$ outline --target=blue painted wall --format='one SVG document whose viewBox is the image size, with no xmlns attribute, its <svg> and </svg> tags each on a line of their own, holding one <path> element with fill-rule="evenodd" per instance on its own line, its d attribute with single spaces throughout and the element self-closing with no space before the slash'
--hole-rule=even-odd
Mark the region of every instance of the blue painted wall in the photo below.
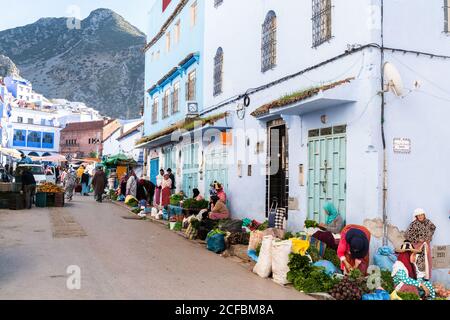
<svg viewBox="0 0 450 320">
<path fill-rule="evenodd" d="M 145 86 L 146 91 L 154 85 L 172 69 L 178 66 L 190 53 L 198 53 L 199 57 L 198 61 L 192 65 L 184 72 L 180 75 L 174 78 L 171 83 L 161 89 L 159 93 L 152 97 L 146 92 L 145 95 L 145 104 L 144 117 L 145 121 L 144 130 L 144 136 L 157 132 L 171 124 L 185 118 L 186 113 L 185 84 L 189 73 L 196 68 L 196 99 L 199 103 L 199 109 L 203 109 L 203 54 L 204 32 L 204 1 L 193 1 L 189 1 L 182 11 L 175 19 L 169 27 L 167 31 L 171 33 L 171 48 L 169 52 L 166 52 L 166 37 L 164 34 L 146 53 Z M 157 1 L 152 9 L 149 16 L 149 27 L 147 35 L 147 41 L 151 41 L 176 8 L 180 1 L 172 1 L 166 10 L 162 13 L 162 1 Z M 169 100 L 169 117 L 162 119 L 162 98 L 167 88 L 171 88 L 178 80 L 180 84 L 179 95 L 179 112 L 172 115 Z M 159 122 L 152 124 L 152 109 L 153 101 L 156 96 L 159 100 L 158 121 Z M 191 7 L 194 2 L 197 2 L 197 17 L 195 26 L 191 27 Z M 180 21 L 181 28 L 180 39 L 178 43 L 175 43 L 175 24 Z M 159 50 L 159 59 L 152 59 L 152 52 L 155 57 Z"/>
</svg>

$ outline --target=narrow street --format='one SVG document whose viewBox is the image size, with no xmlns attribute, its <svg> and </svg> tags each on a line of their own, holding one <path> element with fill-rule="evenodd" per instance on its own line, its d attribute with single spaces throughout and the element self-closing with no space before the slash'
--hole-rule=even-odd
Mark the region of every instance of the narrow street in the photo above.
<svg viewBox="0 0 450 320">
<path fill-rule="evenodd" d="M 27 211 L 0 210 L 0 299 L 207 299 L 310 299 L 292 288 L 284 288 L 267 279 L 262 279 L 231 259 L 225 259 L 207 250 L 197 243 L 186 240 L 157 223 L 123 218 L 131 216 L 126 210 L 112 203 L 97 204 L 92 197 L 77 197 L 64 208 L 37 208 Z M 81 270 L 81 288 L 77 290 L 69 290 L 66 285 L 68 275 L 65 270 L 71 265 L 79 266 Z"/>
</svg>

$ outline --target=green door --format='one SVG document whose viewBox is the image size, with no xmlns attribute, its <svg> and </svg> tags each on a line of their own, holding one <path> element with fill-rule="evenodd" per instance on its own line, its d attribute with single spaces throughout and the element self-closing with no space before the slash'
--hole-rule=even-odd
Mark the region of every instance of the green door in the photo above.
<svg viewBox="0 0 450 320">
<path fill-rule="evenodd" d="M 325 222 L 326 217 L 323 211 L 323 205 L 328 201 L 333 202 L 345 221 L 346 207 L 346 126 L 337 126 L 328 128 L 313 130 L 309 131 L 308 154 L 308 219 L 315 220 L 319 222 Z"/>
<path fill-rule="evenodd" d="M 194 195 L 192 191 L 194 188 L 198 188 L 198 176 L 199 168 L 198 153 L 199 147 L 198 143 L 194 143 L 196 144 L 191 144 L 183 146 L 182 152 L 183 164 L 183 170 L 182 189 L 185 195 L 190 198 Z"/>
<path fill-rule="evenodd" d="M 220 148 L 215 148 L 208 152 L 205 157 L 205 198 L 209 200 L 209 193 L 210 185 L 215 181 L 221 183 L 224 189 L 225 193 L 228 193 L 228 176 L 227 155 L 227 151 L 225 147 L 218 147 Z"/>
</svg>

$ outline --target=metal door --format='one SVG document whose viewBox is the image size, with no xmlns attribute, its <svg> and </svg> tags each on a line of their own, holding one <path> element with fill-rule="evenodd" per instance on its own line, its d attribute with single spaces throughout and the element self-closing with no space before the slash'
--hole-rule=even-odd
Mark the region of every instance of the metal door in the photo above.
<svg viewBox="0 0 450 320">
<path fill-rule="evenodd" d="M 228 193 L 228 175 L 227 156 L 227 152 L 226 147 L 219 147 L 213 149 L 209 151 L 205 158 L 205 195 L 208 200 L 209 198 L 209 193 L 210 185 L 215 181 L 221 183 L 225 192 Z"/>
<path fill-rule="evenodd" d="M 198 174 L 199 168 L 198 153 L 199 147 L 198 143 L 194 143 L 196 144 L 191 144 L 183 146 L 182 150 L 183 166 L 183 170 L 182 189 L 185 195 L 190 198 L 194 195 L 192 191 L 194 188 L 198 188 Z"/>
<path fill-rule="evenodd" d="M 328 128 L 313 130 L 309 132 L 308 152 L 309 156 L 308 177 L 308 219 L 315 220 L 319 222 L 325 222 L 326 217 L 323 211 L 323 205 L 330 200 L 336 207 L 345 221 L 346 206 L 346 126 L 337 126 Z"/>
<path fill-rule="evenodd" d="M 156 177 L 158 176 L 159 172 L 159 158 L 154 158 L 156 159 L 151 159 L 150 164 L 150 181 L 156 185 Z"/>
</svg>

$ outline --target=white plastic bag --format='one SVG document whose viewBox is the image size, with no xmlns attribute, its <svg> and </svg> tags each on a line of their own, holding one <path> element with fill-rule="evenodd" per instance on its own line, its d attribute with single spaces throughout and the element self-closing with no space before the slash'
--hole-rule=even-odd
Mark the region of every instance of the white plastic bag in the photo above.
<svg viewBox="0 0 450 320">
<path fill-rule="evenodd" d="M 289 264 L 289 255 L 291 252 L 292 244 L 292 240 L 280 241 L 275 241 L 275 239 L 272 243 L 272 263 L 273 281 L 279 284 L 284 285 L 289 283 L 287 279 L 287 274 L 289 271 L 288 262 Z"/>
<path fill-rule="evenodd" d="M 157 208 L 153 207 L 151 210 L 151 217 L 156 219 L 157 215 L 158 215 L 158 211 Z"/>
<path fill-rule="evenodd" d="M 273 236 L 270 235 L 263 237 L 262 244 L 259 256 L 258 261 L 253 270 L 253 272 L 257 274 L 261 277 L 264 278 L 268 278 L 270 275 L 272 271 L 272 246 Z"/>
</svg>

